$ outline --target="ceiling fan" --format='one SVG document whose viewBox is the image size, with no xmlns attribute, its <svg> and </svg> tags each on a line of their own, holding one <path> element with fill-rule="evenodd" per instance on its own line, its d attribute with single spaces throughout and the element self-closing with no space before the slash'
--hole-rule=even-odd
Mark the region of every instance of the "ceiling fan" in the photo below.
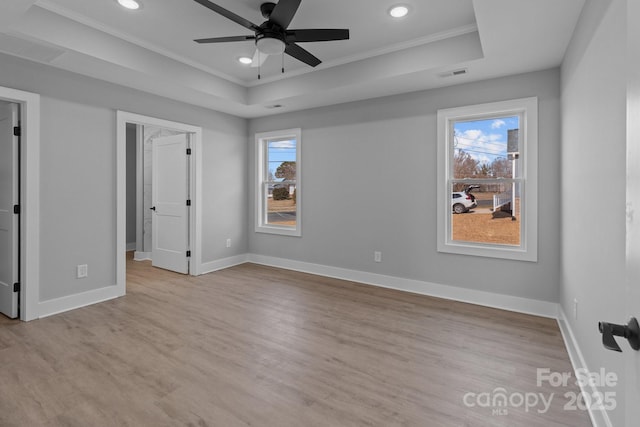
<svg viewBox="0 0 640 427">
<path fill-rule="evenodd" d="M 342 40 L 349 39 L 349 29 L 287 29 L 299 7 L 301 0 L 280 0 L 277 4 L 270 2 L 263 3 L 260 7 L 261 12 L 266 21 L 259 25 L 253 23 L 216 4 L 206 0 L 194 0 L 196 2 L 254 32 L 254 35 L 207 38 L 193 40 L 198 43 L 216 43 L 255 40 L 256 50 L 251 66 L 257 67 L 261 65 L 268 55 L 272 55 L 285 53 L 311 66 L 315 67 L 321 63 L 319 59 L 296 43 Z"/>
</svg>

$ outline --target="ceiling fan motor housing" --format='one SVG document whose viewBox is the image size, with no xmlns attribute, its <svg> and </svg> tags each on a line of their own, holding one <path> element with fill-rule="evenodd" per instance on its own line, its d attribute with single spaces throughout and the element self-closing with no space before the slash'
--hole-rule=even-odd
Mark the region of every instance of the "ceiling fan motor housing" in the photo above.
<svg viewBox="0 0 640 427">
<path fill-rule="evenodd" d="M 262 15 L 265 19 L 269 19 L 271 15 L 274 8 L 275 8 L 276 4 L 271 2 L 266 2 L 262 4 L 261 3 L 260 10 Z"/>
</svg>

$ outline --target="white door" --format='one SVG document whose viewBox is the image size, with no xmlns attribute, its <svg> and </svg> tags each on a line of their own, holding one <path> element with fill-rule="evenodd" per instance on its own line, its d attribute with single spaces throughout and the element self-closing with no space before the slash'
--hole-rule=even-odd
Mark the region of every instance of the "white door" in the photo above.
<svg viewBox="0 0 640 427">
<path fill-rule="evenodd" d="M 185 274 L 189 274 L 189 267 L 187 253 L 189 249 L 189 208 L 186 203 L 189 198 L 188 178 L 189 166 L 187 153 L 188 141 L 188 134 L 174 135 L 153 139 L 152 158 L 152 265 L 158 267 Z"/>
<path fill-rule="evenodd" d="M 13 128 L 18 125 L 18 104 L 0 102 L 0 313 L 15 319 L 18 315 L 18 292 L 14 292 L 14 284 L 18 282 L 19 215 L 14 212 L 14 205 L 18 205 L 18 177 L 18 150 L 19 138 L 13 135 Z"/>
<path fill-rule="evenodd" d="M 627 0 L 627 43 L 628 71 L 627 106 L 627 210 L 626 263 L 625 316 L 625 322 L 632 317 L 640 319 L 640 29 L 637 24 L 640 14 L 640 3 L 635 0 Z M 624 402 L 625 406 L 626 426 L 633 426 L 640 425 L 640 351 L 633 351 L 625 340 L 618 338 L 622 342 L 623 356 L 625 360 L 624 382 L 626 386 Z"/>
</svg>

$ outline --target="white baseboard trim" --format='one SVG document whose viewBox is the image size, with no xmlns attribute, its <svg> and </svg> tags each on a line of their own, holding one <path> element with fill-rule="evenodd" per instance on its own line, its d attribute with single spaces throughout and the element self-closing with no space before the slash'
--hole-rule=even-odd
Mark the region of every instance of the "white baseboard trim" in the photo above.
<svg viewBox="0 0 640 427">
<path fill-rule="evenodd" d="M 136 242 L 126 243 L 126 251 L 135 251 L 137 246 L 137 244 Z"/>
<path fill-rule="evenodd" d="M 117 285 L 105 287 L 68 296 L 45 301 L 38 303 L 38 317 L 42 318 L 79 308 L 113 299 L 124 295 L 119 292 Z"/>
<path fill-rule="evenodd" d="M 205 274 L 248 262 L 345 280 L 408 292 L 517 312 L 557 319 L 564 337 L 574 368 L 584 366 L 581 354 L 571 350 L 577 348 L 566 322 L 559 318 L 559 306 L 555 303 L 470 289 L 360 271 L 256 254 L 243 254 L 204 263 L 201 265 L 200 274 Z M 119 297 L 116 285 L 38 303 L 38 317 L 44 317 Z M 135 251 L 134 260 L 145 260 L 150 253 Z M 611 424 L 594 424 L 606 426 Z"/>
<path fill-rule="evenodd" d="M 259 264 L 351 281 L 382 287 L 479 305 L 556 319 L 558 312 L 558 304 L 550 302 L 469 289 L 458 287 L 365 272 L 310 263 L 249 253 L 247 261 Z"/>
<path fill-rule="evenodd" d="M 134 254 L 134 259 L 135 261 L 139 261 L 152 260 L 152 254 L 151 252 L 147 252 L 135 251 Z"/>
<path fill-rule="evenodd" d="M 201 264 L 200 269 L 200 274 L 205 274 L 213 272 L 219 270 L 231 267 L 248 262 L 248 254 L 243 254 L 208 262 Z"/>
<path fill-rule="evenodd" d="M 580 369 L 586 372 L 591 372 L 588 368 L 583 355 L 563 309 L 559 304 L 558 313 L 558 324 L 574 370 L 574 372 Z M 594 427 L 613 427 L 607 411 L 600 409 L 594 409 L 590 407 L 589 414 Z M 584 384 L 580 384 L 581 391 L 589 396 L 603 396 L 595 385 Z"/>
</svg>

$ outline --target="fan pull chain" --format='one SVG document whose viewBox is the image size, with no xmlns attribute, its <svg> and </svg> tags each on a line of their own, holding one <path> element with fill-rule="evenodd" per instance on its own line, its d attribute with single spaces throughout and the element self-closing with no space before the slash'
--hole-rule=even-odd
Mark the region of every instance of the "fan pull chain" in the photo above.
<svg viewBox="0 0 640 427">
<path fill-rule="evenodd" d="M 284 51 L 281 56 L 282 60 L 282 72 L 284 75 L 285 70 L 284 69 Z"/>
</svg>

